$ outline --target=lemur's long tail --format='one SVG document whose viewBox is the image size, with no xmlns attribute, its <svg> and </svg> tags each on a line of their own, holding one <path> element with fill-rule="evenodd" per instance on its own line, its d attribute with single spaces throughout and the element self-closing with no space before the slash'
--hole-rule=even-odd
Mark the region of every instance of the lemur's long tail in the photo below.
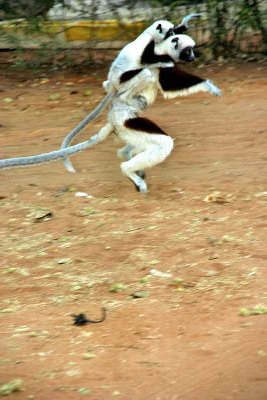
<svg viewBox="0 0 267 400">
<path fill-rule="evenodd" d="M 88 125 L 88 123 L 98 116 L 98 115 L 110 102 L 114 94 L 115 93 L 108 93 L 95 109 L 92 113 L 91 113 L 82 121 L 65 137 L 63 143 L 62 141 L 61 149 L 64 149 L 69 147 L 72 141 L 77 134 Z M 66 169 L 70 172 L 76 172 L 70 160 L 66 157 L 64 160 L 64 164 Z"/>
<path fill-rule="evenodd" d="M 34 156 L 20 157 L 5 159 L 0 160 L 0 169 L 15 167 L 23 167 L 35 165 L 57 160 L 67 157 L 65 156 L 70 156 L 76 153 L 84 150 L 104 140 L 113 130 L 113 126 L 109 123 L 101 129 L 96 135 L 92 136 L 90 140 L 83 142 L 73 146 L 55 151 Z"/>
</svg>

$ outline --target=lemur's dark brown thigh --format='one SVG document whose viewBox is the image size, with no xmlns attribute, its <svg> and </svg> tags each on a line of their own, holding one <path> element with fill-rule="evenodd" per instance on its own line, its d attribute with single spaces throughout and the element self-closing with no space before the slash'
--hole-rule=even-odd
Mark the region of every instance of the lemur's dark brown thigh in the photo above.
<svg viewBox="0 0 267 400">
<path fill-rule="evenodd" d="M 125 121 L 125 127 L 133 130 L 140 131 L 148 133 L 159 134 L 167 135 L 168 136 L 166 132 L 165 132 L 156 124 L 152 121 L 147 118 L 141 117 L 137 117 L 135 118 L 129 119 Z"/>
</svg>

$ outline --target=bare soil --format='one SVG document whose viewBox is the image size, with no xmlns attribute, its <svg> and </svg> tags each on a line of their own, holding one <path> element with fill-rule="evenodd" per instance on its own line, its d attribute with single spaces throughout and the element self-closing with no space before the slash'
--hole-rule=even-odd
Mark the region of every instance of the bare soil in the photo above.
<svg viewBox="0 0 267 400">
<path fill-rule="evenodd" d="M 1 360 L 1 384 L 16 378 L 23 378 L 22 391 L 10 394 L 9 399 L 68 400 L 73 399 L 176 400 L 267 400 L 267 317 L 265 313 L 267 304 L 267 134 L 266 63 L 244 65 L 208 66 L 196 69 L 198 75 L 212 79 L 224 92 L 224 97 L 216 98 L 204 93 L 166 101 L 159 97 L 156 104 L 144 113 L 175 138 L 175 148 L 167 161 L 148 171 L 149 195 L 143 196 L 137 193 L 131 183 L 121 175 L 116 152 L 118 145 L 112 138 L 72 158 L 78 172 L 72 175 L 65 171 L 62 161 L 34 167 L 1 171 Z M 48 75 L 6 73 L 1 79 L 1 158 L 35 154 L 59 148 L 63 138 L 98 102 L 103 95 L 101 84 L 105 76 L 104 71 L 89 70 L 86 74 L 76 75 L 62 71 Z M 72 314 L 86 313 L 90 319 L 99 319 L 103 305 L 107 310 L 107 319 L 101 323 L 74 327 Z M 105 112 L 78 137 L 81 142 L 97 131 L 105 122 Z M 263 315 L 242 316 L 239 311 L 249 312 L 260 305 Z M 85 192 L 94 197 L 85 198 L 76 197 L 75 192 Z M 119 285 L 121 292 L 111 291 L 112 286 Z"/>
</svg>

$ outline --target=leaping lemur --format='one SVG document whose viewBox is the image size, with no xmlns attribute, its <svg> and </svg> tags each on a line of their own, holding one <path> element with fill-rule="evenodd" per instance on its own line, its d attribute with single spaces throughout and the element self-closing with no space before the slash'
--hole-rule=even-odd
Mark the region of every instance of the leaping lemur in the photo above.
<svg viewBox="0 0 267 400">
<path fill-rule="evenodd" d="M 169 67 L 174 66 L 174 60 L 167 54 L 156 54 L 155 50 L 155 46 L 176 33 L 183 33 L 190 28 L 189 23 L 192 19 L 199 18 L 202 14 L 193 13 L 184 17 L 181 23 L 175 26 L 171 22 L 164 20 L 159 20 L 155 22 L 150 26 L 132 42 L 126 45 L 120 52 L 111 65 L 108 75 L 108 80 L 102 84 L 107 94 L 94 111 L 88 115 L 85 119 L 66 136 L 61 146 L 62 149 L 69 147 L 75 136 L 91 121 L 109 104 L 115 92 L 120 93 L 127 90 L 133 83 L 132 78 L 141 72 L 144 67 Z M 76 172 L 68 158 L 65 158 L 64 165 L 69 172 Z"/>
<path fill-rule="evenodd" d="M 153 122 L 148 119 L 138 116 L 142 111 L 154 102 L 159 89 L 165 98 L 170 98 L 187 95 L 201 91 L 207 91 L 216 96 L 221 94 L 219 89 L 210 81 L 185 72 L 176 66 L 164 68 L 145 68 L 137 75 L 132 78 L 132 84 L 127 92 L 118 93 L 113 96 L 108 116 L 108 123 L 95 135 L 88 141 L 70 147 L 66 149 L 31 157 L 0 160 L 0 168 L 41 163 L 66 157 L 100 142 L 113 132 L 125 143 L 125 147 L 119 153 L 127 159 L 121 163 L 121 172 L 132 181 L 140 192 L 147 192 L 147 186 L 142 174 L 146 168 L 151 167 L 163 161 L 171 153 L 173 146 L 173 139 Z M 155 52 L 159 55 L 168 54 L 176 62 L 180 61 L 189 62 L 194 59 L 194 42 L 188 35 L 176 35 L 168 38 L 163 42 L 155 46 Z"/>
<path fill-rule="evenodd" d="M 108 75 L 108 80 L 103 83 L 103 86 L 107 94 L 92 113 L 91 113 L 67 135 L 61 145 L 61 149 L 67 148 L 78 133 L 90 122 L 107 106 L 118 89 L 123 87 L 123 91 L 127 91 L 131 83 L 131 79 L 144 67 L 148 64 L 160 67 L 166 67 L 174 65 L 171 59 L 168 55 L 160 56 L 157 59 L 153 58 L 152 62 L 143 59 L 143 53 L 150 43 L 154 47 L 155 43 L 159 43 L 166 38 L 173 34 L 173 24 L 168 21 L 162 20 L 158 20 L 146 29 L 132 42 L 126 45 L 119 53 L 111 65 Z M 64 159 L 64 165 L 69 172 L 76 172 L 68 158 Z"/>
</svg>

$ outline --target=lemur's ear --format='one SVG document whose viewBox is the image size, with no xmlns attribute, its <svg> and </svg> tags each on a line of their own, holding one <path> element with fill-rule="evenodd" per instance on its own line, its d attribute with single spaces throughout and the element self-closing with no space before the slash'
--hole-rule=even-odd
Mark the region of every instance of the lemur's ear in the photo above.
<svg viewBox="0 0 267 400">
<path fill-rule="evenodd" d="M 171 41 L 172 43 L 176 43 L 174 48 L 177 50 L 178 48 L 178 44 L 179 38 L 175 37 L 177 38 L 173 38 Z"/>
<path fill-rule="evenodd" d="M 156 29 L 157 30 L 159 30 L 159 33 L 162 33 L 162 25 L 160 24 L 159 23 Z"/>
<path fill-rule="evenodd" d="M 170 28 L 167 32 L 164 38 L 164 40 L 168 38 L 169 38 L 169 37 L 174 35 L 174 31 L 173 28 Z"/>
</svg>

